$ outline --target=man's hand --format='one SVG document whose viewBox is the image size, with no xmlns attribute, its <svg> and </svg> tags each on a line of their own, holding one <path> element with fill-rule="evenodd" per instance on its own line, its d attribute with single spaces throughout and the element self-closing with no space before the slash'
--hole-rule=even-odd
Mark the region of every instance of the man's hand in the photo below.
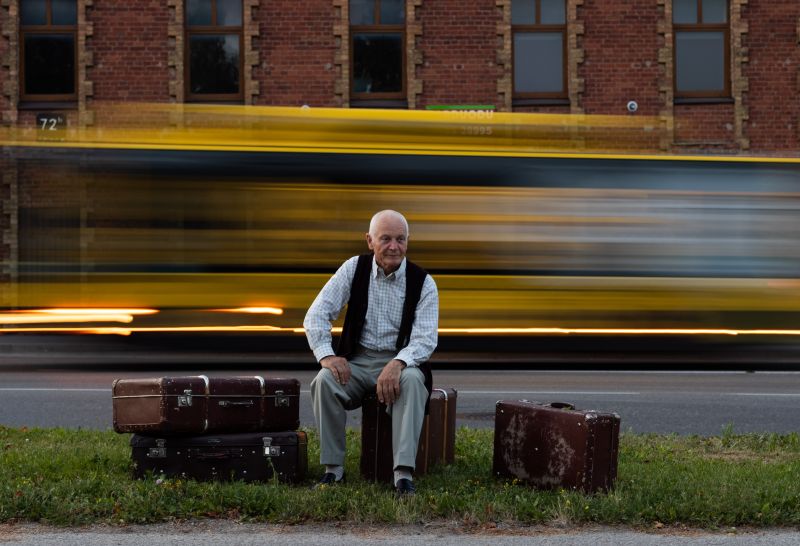
<svg viewBox="0 0 800 546">
<path fill-rule="evenodd" d="M 387 405 L 391 405 L 399 398 L 400 392 L 400 380 L 401 372 L 407 365 L 400 360 L 393 359 L 384 367 L 377 380 L 377 386 L 376 390 L 379 401 Z"/>
<path fill-rule="evenodd" d="M 321 366 L 330 370 L 335 380 L 342 385 L 346 385 L 350 378 L 351 372 L 349 364 L 345 358 L 331 355 L 323 358 L 320 362 Z"/>
</svg>

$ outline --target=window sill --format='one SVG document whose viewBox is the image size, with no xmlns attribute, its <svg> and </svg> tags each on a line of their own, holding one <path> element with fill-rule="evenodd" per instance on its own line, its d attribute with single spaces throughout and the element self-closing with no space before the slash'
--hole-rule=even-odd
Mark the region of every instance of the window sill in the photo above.
<svg viewBox="0 0 800 546">
<path fill-rule="evenodd" d="M 512 107 L 521 106 L 570 106 L 570 100 L 562 98 L 518 98 L 516 99 L 512 99 Z"/>
<path fill-rule="evenodd" d="M 20 101 L 17 106 L 17 109 L 26 111 L 31 110 L 78 110 L 78 101 L 27 101 Z"/>
<path fill-rule="evenodd" d="M 674 98 L 673 102 L 677 105 L 694 104 L 732 104 L 735 102 L 733 98 L 727 97 L 685 97 L 683 98 Z"/>
<path fill-rule="evenodd" d="M 350 99 L 350 108 L 374 108 L 397 109 L 408 109 L 408 102 L 404 99 Z"/>
</svg>

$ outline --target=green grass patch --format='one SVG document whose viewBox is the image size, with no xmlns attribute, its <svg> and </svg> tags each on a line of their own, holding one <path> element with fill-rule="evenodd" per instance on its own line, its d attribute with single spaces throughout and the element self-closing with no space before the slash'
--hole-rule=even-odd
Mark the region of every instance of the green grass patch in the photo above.
<svg viewBox="0 0 800 546">
<path fill-rule="evenodd" d="M 394 523 L 459 522 L 472 526 L 495 522 L 566 525 L 587 523 L 640 525 L 679 524 L 708 528 L 800 524 L 800 437 L 796 434 L 738 435 L 727 429 L 720 437 L 689 437 L 623 434 L 620 441 L 619 474 L 615 490 L 608 494 L 586 495 L 571 491 L 542 491 L 491 477 L 493 431 L 462 428 L 457 433 L 456 464 L 438 468 L 417 480 L 418 496 L 398 502 L 388 486 L 361 481 L 358 470 L 359 432 L 348 432 L 347 485 L 318 491 L 308 489 L 323 473 L 318 461 L 318 442 L 314 431 L 309 431 L 309 479 L 299 485 L 226 483 L 203 483 L 187 480 L 131 479 L 129 436 L 103 431 L 48 429 L 16 429 L 0 427 L 0 522 L 30 521 L 61 525 L 150 523 L 198 518 L 228 518 L 244 521 L 291 523 L 342 521 L 373 524 Z"/>
</svg>

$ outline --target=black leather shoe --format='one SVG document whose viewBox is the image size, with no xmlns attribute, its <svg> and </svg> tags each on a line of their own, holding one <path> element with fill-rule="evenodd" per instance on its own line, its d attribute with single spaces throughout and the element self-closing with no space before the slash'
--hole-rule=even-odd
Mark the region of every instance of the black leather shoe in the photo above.
<svg viewBox="0 0 800 546">
<path fill-rule="evenodd" d="M 340 480 L 336 480 L 335 474 L 331 473 L 325 473 L 317 484 L 314 485 L 312 489 L 319 489 L 327 487 L 336 486 L 343 483 L 345 479 L 344 473 Z"/>
<path fill-rule="evenodd" d="M 398 480 L 395 486 L 396 495 L 398 498 L 403 497 L 409 497 L 415 495 L 415 487 L 412 481 L 408 479 L 403 478 Z"/>
</svg>

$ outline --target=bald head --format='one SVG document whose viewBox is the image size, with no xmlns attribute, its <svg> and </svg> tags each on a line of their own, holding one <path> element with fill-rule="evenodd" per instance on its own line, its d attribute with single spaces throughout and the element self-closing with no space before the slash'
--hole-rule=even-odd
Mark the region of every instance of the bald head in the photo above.
<svg viewBox="0 0 800 546">
<path fill-rule="evenodd" d="M 408 223 L 401 213 L 391 210 L 383 210 L 374 215 L 370 223 L 369 232 L 365 235 L 369 247 L 373 252 L 377 265 L 382 268 L 387 275 L 397 270 L 402 263 L 406 253 L 408 238 Z"/>
<path fill-rule="evenodd" d="M 375 238 L 380 225 L 387 222 L 401 222 L 404 228 L 406 238 L 409 236 L 409 230 L 408 223 L 402 214 L 393 210 L 387 209 L 376 213 L 371 219 L 369 227 L 369 234 Z"/>
</svg>

